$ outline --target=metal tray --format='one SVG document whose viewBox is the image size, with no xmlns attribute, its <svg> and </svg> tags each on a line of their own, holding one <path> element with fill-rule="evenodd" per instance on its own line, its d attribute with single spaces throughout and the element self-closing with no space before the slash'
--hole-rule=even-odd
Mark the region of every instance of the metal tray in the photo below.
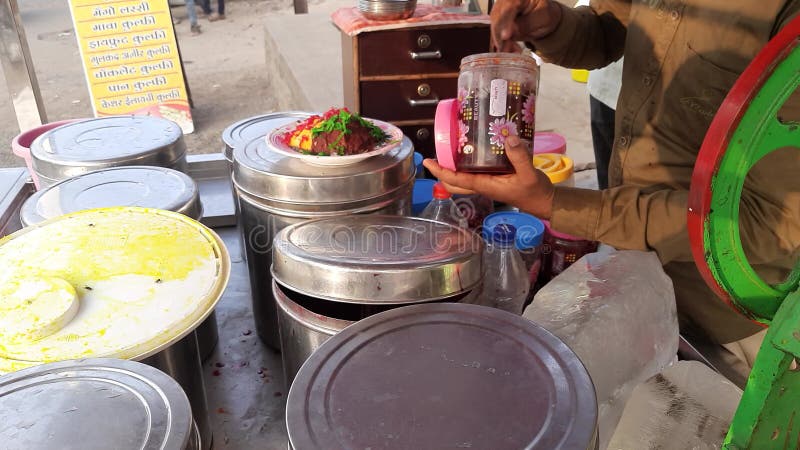
<svg viewBox="0 0 800 450">
<path fill-rule="evenodd" d="M 25 200 L 32 195 L 35 190 L 26 168 L 6 168 L 0 170 L 0 238 L 21 229 L 22 225 L 19 217 L 20 209 Z"/>
<path fill-rule="evenodd" d="M 188 174 L 197 182 L 200 193 L 200 198 L 203 209 L 202 223 L 210 227 L 236 226 L 235 208 L 230 175 L 230 164 L 220 152 L 211 154 L 191 155 L 187 156 Z"/>
</svg>

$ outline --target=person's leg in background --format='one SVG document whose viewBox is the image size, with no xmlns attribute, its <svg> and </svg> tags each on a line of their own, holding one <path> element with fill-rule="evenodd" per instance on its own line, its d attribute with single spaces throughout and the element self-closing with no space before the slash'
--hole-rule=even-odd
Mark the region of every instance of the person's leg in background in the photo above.
<svg viewBox="0 0 800 450">
<path fill-rule="evenodd" d="M 186 0 L 186 4 L 187 12 L 190 23 L 190 29 L 192 34 L 196 35 L 202 33 L 198 22 L 196 10 L 195 0 Z"/>
<path fill-rule="evenodd" d="M 210 0 L 200 0 L 201 7 L 205 16 L 210 17 L 212 14 L 211 6 L 210 4 Z"/>
<path fill-rule="evenodd" d="M 596 163 L 598 183 L 599 189 L 606 189 L 608 186 L 608 168 L 613 146 L 614 139 L 615 117 L 615 111 L 600 101 L 590 95 L 590 116 L 592 140 Z"/>
<path fill-rule="evenodd" d="M 217 0 L 217 13 L 209 16 L 209 21 L 214 21 L 221 20 L 225 19 L 225 9 L 224 0 Z M 209 0 L 204 0 L 209 2 L 211 1 Z M 210 12 L 210 7 L 209 10 Z"/>
</svg>

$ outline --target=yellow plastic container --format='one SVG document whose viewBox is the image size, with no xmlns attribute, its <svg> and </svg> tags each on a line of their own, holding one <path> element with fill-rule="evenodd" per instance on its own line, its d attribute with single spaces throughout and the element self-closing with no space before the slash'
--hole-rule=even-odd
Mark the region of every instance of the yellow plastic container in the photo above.
<svg viewBox="0 0 800 450">
<path fill-rule="evenodd" d="M 572 69 L 571 74 L 574 81 L 582 83 L 587 83 L 588 81 L 589 75 L 589 71 L 584 69 Z"/>
<path fill-rule="evenodd" d="M 533 166 L 547 174 L 550 180 L 553 184 L 565 186 L 574 186 L 574 164 L 572 159 L 564 155 L 555 153 L 544 153 L 533 156 Z"/>
<path fill-rule="evenodd" d="M 140 360 L 167 347 L 192 331 L 211 313 L 228 281 L 230 261 L 223 243 L 213 231 L 181 214 L 148 208 L 118 207 L 83 211 L 59 217 L 26 228 L 0 241 L 0 375 L 35 365 L 64 360 L 91 357 L 107 357 Z"/>
</svg>

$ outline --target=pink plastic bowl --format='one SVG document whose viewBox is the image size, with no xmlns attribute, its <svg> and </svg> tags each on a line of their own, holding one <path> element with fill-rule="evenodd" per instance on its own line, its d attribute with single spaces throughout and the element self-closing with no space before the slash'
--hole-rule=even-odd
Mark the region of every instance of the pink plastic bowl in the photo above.
<svg viewBox="0 0 800 450">
<path fill-rule="evenodd" d="M 11 142 L 12 152 L 17 156 L 24 159 L 27 168 L 37 190 L 39 190 L 40 186 L 38 177 L 32 167 L 32 159 L 30 150 L 30 146 L 36 138 L 48 131 L 63 125 L 86 119 L 69 119 L 45 124 L 23 132 L 16 136 Z"/>
</svg>

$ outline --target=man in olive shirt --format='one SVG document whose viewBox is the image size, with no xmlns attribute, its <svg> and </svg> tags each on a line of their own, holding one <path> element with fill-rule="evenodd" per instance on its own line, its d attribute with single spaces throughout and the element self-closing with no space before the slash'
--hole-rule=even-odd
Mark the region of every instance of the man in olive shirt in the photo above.
<svg viewBox="0 0 800 450">
<path fill-rule="evenodd" d="M 456 192 L 476 191 L 550 221 L 555 229 L 622 249 L 655 250 L 674 283 L 683 330 L 699 328 L 719 344 L 749 343 L 753 345 L 725 345 L 750 365 L 759 342 L 757 333 L 763 329 L 727 307 L 706 287 L 692 261 L 686 226 L 687 200 L 694 163 L 708 127 L 728 91 L 759 50 L 800 10 L 800 1 L 774 0 L 592 0 L 589 7 L 570 8 L 551 0 L 497 0 L 491 15 L 493 44 L 499 49 L 510 50 L 516 41 L 523 41 L 547 61 L 570 68 L 597 69 L 625 56 L 622 86 L 616 112 L 615 141 L 609 171 L 609 188 L 602 191 L 553 186 L 544 174 L 531 168 L 530 158 L 515 138 L 507 140 L 508 155 L 516 167 L 515 175 L 495 176 L 454 173 L 440 168 L 434 161 L 426 161 L 426 167 Z M 742 196 L 740 226 L 744 248 L 755 270 L 769 283 L 781 282 L 800 255 L 800 151 L 784 148 L 763 159 L 751 170 Z M 800 121 L 799 97 L 794 97 L 783 108 L 781 120 Z"/>
</svg>

